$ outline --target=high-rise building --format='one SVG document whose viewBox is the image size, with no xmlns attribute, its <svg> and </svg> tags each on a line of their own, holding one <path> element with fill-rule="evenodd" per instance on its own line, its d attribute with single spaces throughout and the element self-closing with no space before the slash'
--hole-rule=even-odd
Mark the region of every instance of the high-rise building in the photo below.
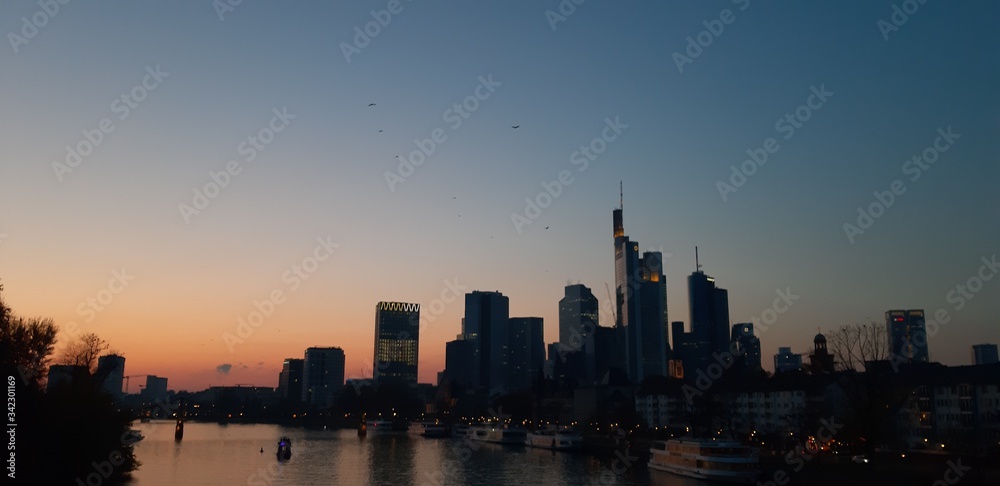
<svg viewBox="0 0 1000 486">
<path fill-rule="evenodd" d="M 168 384 L 168 379 L 164 377 L 160 377 L 153 375 L 147 375 L 145 388 L 140 393 L 144 398 L 146 400 L 152 402 L 159 400 L 163 400 L 167 398 Z"/>
<path fill-rule="evenodd" d="M 717 288 L 714 279 L 700 270 L 700 263 L 696 263 L 696 271 L 688 277 L 689 303 L 691 323 L 691 332 L 687 343 L 693 349 L 684 365 L 686 376 L 694 376 L 696 369 L 704 369 L 713 361 L 712 353 L 722 353 L 728 350 L 731 337 L 728 303 L 728 293 L 725 289 Z"/>
<path fill-rule="evenodd" d="M 96 376 L 103 380 L 101 384 L 101 389 L 116 399 L 120 398 L 123 394 L 122 386 L 124 379 L 124 374 L 125 358 L 119 355 L 109 354 L 98 358 Z"/>
<path fill-rule="evenodd" d="M 927 337 L 923 310 L 890 310 L 885 313 L 886 325 L 889 346 L 893 361 L 909 362 L 929 362 L 929 355 Z"/>
<path fill-rule="evenodd" d="M 417 375 L 419 340 L 419 304 L 396 302 L 379 302 L 376 306 L 375 331 L 375 344 L 373 364 L 375 382 L 379 384 L 386 383 L 417 384 Z"/>
<path fill-rule="evenodd" d="M 593 380 L 588 380 L 594 383 L 601 383 L 607 375 L 610 369 L 615 368 L 622 369 L 622 357 L 620 353 L 622 349 L 618 342 L 619 335 L 616 329 L 612 327 L 597 326 L 595 329 L 594 337 Z M 590 377 L 589 369 L 585 376 Z M 591 363 L 587 363 L 588 368 Z"/>
<path fill-rule="evenodd" d="M 544 366 L 545 354 L 543 335 L 543 319 L 539 317 L 511 317 L 509 321 L 508 356 L 509 386 L 514 389 L 526 389 L 531 387 L 535 382 Z"/>
<path fill-rule="evenodd" d="M 731 339 L 736 345 L 736 350 L 740 357 L 738 361 L 743 363 L 747 370 L 756 371 L 762 369 L 761 346 L 760 339 L 754 335 L 753 323 L 739 323 L 732 326 L 732 334 Z"/>
<path fill-rule="evenodd" d="M 998 357 L 998 346 L 995 344 L 979 344 L 971 346 L 973 365 L 983 365 L 992 364 L 1000 362 L 1000 357 Z"/>
<path fill-rule="evenodd" d="M 302 401 L 321 408 L 325 408 L 333 405 L 333 398 L 338 390 L 343 386 L 345 373 L 345 353 L 340 347 L 312 347 L 305 350 L 303 372 Z"/>
<path fill-rule="evenodd" d="M 463 334 L 466 338 L 473 337 L 476 344 L 476 387 L 483 387 L 491 392 L 499 391 L 508 386 L 508 347 L 509 331 L 508 327 L 509 315 L 509 299 L 500 292 L 475 291 L 466 294 L 465 315 L 463 322 Z"/>
<path fill-rule="evenodd" d="M 631 381 L 639 383 L 648 376 L 666 376 L 667 346 L 667 329 L 666 282 L 662 272 L 662 255 L 658 252 L 646 252 L 640 258 L 637 242 L 632 241 L 625 235 L 623 225 L 623 207 L 613 210 L 613 229 L 615 254 L 616 308 L 616 327 L 623 337 L 626 372 Z"/>
<path fill-rule="evenodd" d="M 474 388 L 477 379 L 476 368 L 476 358 L 477 354 L 476 349 L 477 341 L 460 339 L 452 341 L 446 343 L 445 370 L 442 377 L 444 382 L 449 382 L 461 387 L 470 388 Z"/>
<path fill-rule="evenodd" d="M 277 392 L 280 399 L 287 400 L 294 402 L 300 402 L 302 398 L 303 379 L 304 369 L 304 359 L 286 358 L 283 363 L 282 370 L 279 375 L 279 384 Z"/>
<path fill-rule="evenodd" d="M 559 302 L 559 345 L 565 351 L 583 351 L 586 356 L 586 369 L 585 378 L 588 383 L 592 383 L 596 380 L 595 335 L 599 317 L 599 302 L 590 289 L 582 284 L 566 285 L 564 292 L 564 296 Z"/>
<path fill-rule="evenodd" d="M 802 356 L 792 352 L 790 347 L 779 347 L 778 353 L 774 355 L 774 363 L 775 373 L 792 372 L 797 371 L 802 369 Z"/>
</svg>

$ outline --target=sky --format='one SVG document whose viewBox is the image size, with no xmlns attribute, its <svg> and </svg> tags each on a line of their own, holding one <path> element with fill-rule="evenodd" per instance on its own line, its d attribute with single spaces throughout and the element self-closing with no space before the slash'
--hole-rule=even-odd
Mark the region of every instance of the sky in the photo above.
<svg viewBox="0 0 1000 486">
<path fill-rule="evenodd" d="M 882 319 L 886 310 L 921 308 L 942 321 L 929 340 L 931 359 L 950 365 L 969 364 L 971 344 L 1000 341 L 1000 283 L 994 263 L 1000 240 L 1000 118 L 1000 38 L 995 28 L 1000 8 L 995 2 L 695 2 L 525 1 L 209 2 L 118 1 L 61 3 L 45 12 L 36 1 L 0 4 L 0 112 L 0 274 L 5 300 L 20 315 L 51 317 L 61 329 L 57 349 L 84 332 L 94 332 L 127 358 L 125 375 L 159 374 L 177 391 L 240 383 L 275 387 L 282 362 L 312 346 L 342 346 L 348 379 L 370 377 L 377 301 L 421 303 L 419 378 L 431 384 L 444 365 L 444 344 L 459 334 L 465 291 L 498 289 L 510 298 L 511 316 L 543 316 L 547 343 L 558 338 L 558 302 L 567 283 L 584 283 L 605 303 L 614 284 L 612 219 L 623 184 L 625 232 L 643 248 L 665 253 L 669 320 L 688 321 L 686 277 L 695 269 L 695 245 L 704 271 L 729 291 L 732 322 L 759 321 L 765 369 L 780 345 L 808 353 L 817 330 Z M 600 324 L 614 324 L 606 309 Z"/>
</svg>

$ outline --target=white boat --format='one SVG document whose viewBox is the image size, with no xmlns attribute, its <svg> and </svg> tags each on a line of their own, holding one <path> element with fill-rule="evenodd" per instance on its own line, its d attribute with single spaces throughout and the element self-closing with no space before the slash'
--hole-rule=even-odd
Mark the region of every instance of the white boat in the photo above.
<svg viewBox="0 0 1000 486">
<path fill-rule="evenodd" d="M 486 425 L 484 426 L 478 426 L 470 427 L 468 434 L 469 439 L 477 441 L 494 443 L 512 445 L 523 445 L 527 437 L 527 430 L 519 428 L 506 428 L 502 426 L 494 426 Z"/>
<path fill-rule="evenodd" d="M 702 440 L 698 439 L 678 439 L 680 440 L 658 441 L 651 446 L 649 467 L 683 476 L 707 480 L 751 484 L 755 482 L 760 472 L 758 456 L 754 450 L 735 441 Z"/>
<path fill-rule="evenodd" d="M 451 432 L 450 428 L 445 424 L 438 421 L 425 421 L 423 422 L 411 424 L 408 430 L 410 434 L 422 436 L 428 438 L 438 438 L 450 436 Z"/>
<path fill-rule="evenodd" d="M 566 428 L 557 430 L 540 430 L 532 433 L 528 433 L 525 444 L 532 447 L 542 448 L 556 450 L 580 450 L 583 445 L 583 439 L 582 435 Z"/>
</svg>

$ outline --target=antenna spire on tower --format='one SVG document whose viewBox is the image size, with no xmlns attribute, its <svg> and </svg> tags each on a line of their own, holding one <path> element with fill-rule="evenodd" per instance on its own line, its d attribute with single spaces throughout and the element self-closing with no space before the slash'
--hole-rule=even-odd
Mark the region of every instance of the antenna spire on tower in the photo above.
<svg viewBox="0 0 1000 486">
<path fill-rule="evenodd" d="M 696 272 L 700 272 L 701 270 L 701 266 L 699 262 L 698 249 L 697 245 L 696 247 Z"/>
<path fill-rule="evenodd" d="M 623 184 L 621 180 L 620 181 L 620 205 L 619 209 L 623 210 Z"/>
</svg>

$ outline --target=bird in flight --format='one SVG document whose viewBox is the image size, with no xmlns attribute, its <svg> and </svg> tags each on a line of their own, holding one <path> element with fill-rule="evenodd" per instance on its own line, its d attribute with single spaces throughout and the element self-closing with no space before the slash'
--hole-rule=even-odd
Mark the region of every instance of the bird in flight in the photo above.
<svg viewBox="0 0 1000 486">
<path fill-rule="evenodd" d="M 513 129 L 517 129 L 521 126 L 519 125 L 513 125 L 512 127 Z"/>
<path fill-rule="evenodd" d="M 380 133 L 381 133 L 384 131 L 381 129 L 377 131 Z"/>
<path fill-rule="evenodd" d="M 546 226 L 545 228 L 546 230 L 549 229 L 549 226 Z"/>
<path fill-rule="evenodd" d="M 377 105 L 374 103 L 370 103 L 368 106 L 370 107 L 375 106 Z"/>
</svg>

